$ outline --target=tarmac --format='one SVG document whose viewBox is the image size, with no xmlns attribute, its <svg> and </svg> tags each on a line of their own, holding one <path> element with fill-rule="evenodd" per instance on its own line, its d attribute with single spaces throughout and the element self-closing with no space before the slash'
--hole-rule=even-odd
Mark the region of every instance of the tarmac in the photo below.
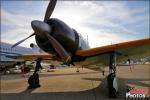
<svg viewBox="0 0 150 100">
<path fill-rule="evenodd" d="M 66 68 L 64 69 L 54 69 L 53 71 L 49 72 L 44 72 L 40 73 L 40 87 L 35 89 L 29 89 L 27 88 L 28 86 L 27 82 L 28 78 L 32 73 L 25 74 L 25 78 L 22 78 L 20 74 L 2 75 L 1 78 L 0 90 L 1 94 L 0 96 L 0 100 L 112 100 L 108 98 L 108 92 L 106 76 L 108 75 L 108 68 L 106 68 L 105 76 L 103 76 L 101 72 L 88 69 L 84 68 L 80 68 L 80 72 L 78 73 L 76 72 L 76 68 Z M 150 65 L 136 65 L 132 71 L 131 73 L 129 66 L 117 66 L 117 71 L 118 83 L 119 91 L 118 96 L 116 100 L 124 100 L 126 95 L 126 91 L 129 87 L 142 88 L 150 89 Z M 147 97 L 149 96 L 148 94 Z"/>
</svg>

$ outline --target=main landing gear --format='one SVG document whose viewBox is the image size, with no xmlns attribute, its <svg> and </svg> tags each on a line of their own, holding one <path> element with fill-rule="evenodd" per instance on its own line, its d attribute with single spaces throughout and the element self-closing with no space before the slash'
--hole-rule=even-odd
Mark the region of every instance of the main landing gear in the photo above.
<svg viewBox="0 0 150 100">
<path fill-rule="evenodd" d="M 32 73 L 34 74 L 30 76 L 28 80 L 29 88 L 35 88 L 40 87 L 39 80 L 39 74 L 37 73 Z"/>
<path fill-rule="evenodd" d="M 40 87 L 39 80 L 39 76 L 38 72 L 41 67 L 41 66 L 40 62 L 41 64 L 41 59 L 37 59 L 36 61 L 36 65 L 35 70 L 33 74 L 33 75 L 30 76 L 28 80 L 29 88 L 35 88 Z"/>
<path fill-rule="evenodd" d="M 109 69 L 109 75 L 107 76 L 108 90 L 109 98 L 116 98 L 117 97 L 118 89 L 117 81 L 116 74 L 116 53 L 115 52 L 111 52 L 110 55 Z"/>
</svg>

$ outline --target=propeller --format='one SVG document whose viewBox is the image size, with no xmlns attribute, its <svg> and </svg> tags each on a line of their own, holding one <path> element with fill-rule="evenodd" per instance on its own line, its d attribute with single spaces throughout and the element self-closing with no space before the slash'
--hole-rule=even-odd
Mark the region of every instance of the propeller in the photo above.
<svg viewBox="0 0 150 100">
<path fill-rule="evenodd" d="M 47 37 L 49 41 L 52 45 L 55 50 L 62 58 L 66 64 L 69 64 L 71 60 L 71 58 L 69 54 L 68 53 L 56 39 L 50 35 L 50 34 L 52 30 L 51 26 L 46 23 L 50 16 L 51 16 L 56 4 L 57 0 L 51 0 L 47 8 L 44 19 L 44 22 L 42 21 L 35 20 L 31 22 L 31 25 L 34 31 L 35 32 L 26 38 L 16 43 L 12 46 L 12 48 L 18 45 L 34 35 L 38 35 L 39 37 L 44 38 L 45 36 Z"/>
<path fill-rule="evenodd" d="M 21 40 L 10 47 L 13 48 L 15 47 L 26 40 L 36 34 L 34 33 L 32 34 L 26 38 Z"/>
<path fill-rule="evenodd" d="M 68 53 L 60 44 L 57 40 L 47 33 L 44 34 L 48 37 L 48 38 L 50 42 L 58 54 L 61 56 L 65 63 L 70 63 L 71 59 L 70 55 Z"/>
<path fill-rule="evenodd" d="M 44 21 L 44 22 L 48 22 L 47 21 L 50 17 L 55 7 L 57 0 L 52 0 L 50 1 L 45 14 Z"/>
</svg>

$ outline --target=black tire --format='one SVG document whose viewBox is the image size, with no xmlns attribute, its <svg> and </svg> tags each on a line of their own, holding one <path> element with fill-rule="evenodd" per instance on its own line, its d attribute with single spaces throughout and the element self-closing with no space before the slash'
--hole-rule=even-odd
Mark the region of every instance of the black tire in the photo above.
<svg viewBox="0 0 150 100">
<path fill-rule="evenodd" d="M 28 80 L 29 88 L 36 88 L 40 86 L 39 83 L 39 75 L 38 74 L 34 74 L 30 76 Z"/>
<path fill-rule="evenodd" d="M 108 88 L 109 98 L 117 98 L 117 91 L 113 86 L 113 82 L 115 77 L 116 77 L 114 73 L 112 73 L 108 75 L 107 80 L 108 84 Z"/>
</svg>

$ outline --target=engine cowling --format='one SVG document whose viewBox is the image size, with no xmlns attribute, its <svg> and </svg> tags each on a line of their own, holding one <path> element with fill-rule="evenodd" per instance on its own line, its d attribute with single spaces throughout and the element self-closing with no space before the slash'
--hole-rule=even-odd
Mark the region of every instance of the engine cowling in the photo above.
<svg viewBox="0 0 150 100">
<path fill-rule="evenodd" d="M 66 24 L 60 20 L 55 18 L 52 18 L 47 21 L 47 22 L 52 28 L 52 32 L 48 34 L 54 37 L 64 48 L 67 52 L 72 53 L 72 54 L 75 53 L 78 48 L 79 48 L 78 45 L 79 44 L 78 39 L 79 37 L 77 32 L 71 28 Z M 47 52 L 55 54 L 56 52 L 52 45 L 50 43 L 47 37 L 42 38 L 37 35 L 35 37 L 37 44 L 40 48 L 46 52 Z"/>
</svg>

